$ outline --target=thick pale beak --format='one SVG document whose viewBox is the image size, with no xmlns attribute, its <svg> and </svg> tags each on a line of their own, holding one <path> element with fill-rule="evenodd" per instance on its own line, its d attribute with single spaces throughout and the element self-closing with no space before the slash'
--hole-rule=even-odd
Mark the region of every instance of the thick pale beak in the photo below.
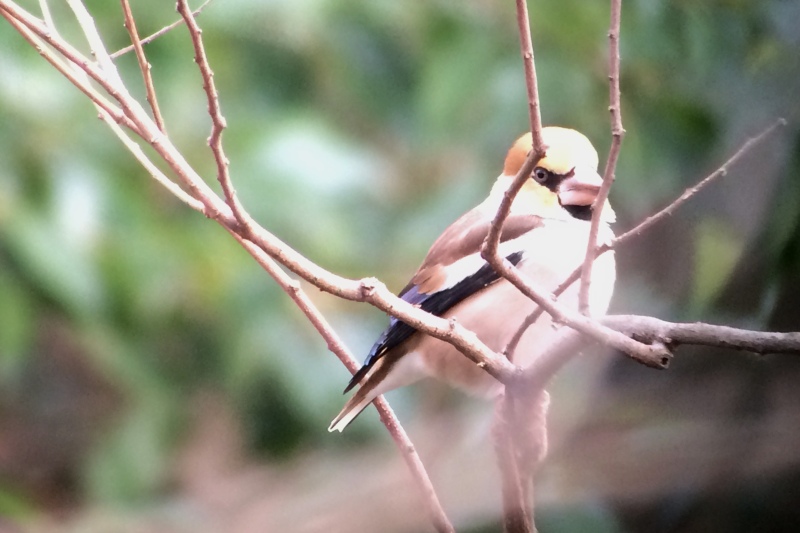
<svg viewBox="0 0 800 533">
<path fill-rule="evenodd" d="M 602 178 L 593 169 L 576 167 L 573 171 L 572 175 L 563 180 L 558 187 L 558 195 L 561 205 L 567 205 L 584 206 L 592 204 L 596 198 L 602 184 Z"/>
</svg>

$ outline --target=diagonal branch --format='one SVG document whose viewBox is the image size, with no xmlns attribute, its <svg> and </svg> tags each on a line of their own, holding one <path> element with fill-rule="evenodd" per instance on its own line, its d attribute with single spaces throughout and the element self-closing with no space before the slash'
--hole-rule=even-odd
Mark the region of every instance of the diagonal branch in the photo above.
<svg viewBox="0 0 800 533">
<path fill-rule="evenodd" d="M 284 272 L 273 259 L 266 254 L 257 246 L 234 231 L 228 231 L 276 282 L 296 304 L 327 344 L 328 348 L 353 375 L 360 366 L 337 334 L 301 287 L 298 281 L 293 279 Z M 432 523 L 438 533 L 456 533 L 454 528 L 447 517 L 416 449 L 386 400 L 381 395 L 373 402 L 383 424 L 387 429 L 403 457 L 422 496 Z"/>
<path fill-rule="evenodd" d="M 752 149 L 774 133 L 777 129 L 786 125 L 787 121 L 783 118 L 777 118 L 772 124 L 755 136 L 747 139 L 735 153 L 718 168 L 695 185 L 686 189 L 681 195 L 667 206 L 616 238 L 609 244 L 608 249 L 615 247 L 642 233 L 653 225 L 672 214 L 694 195 L 717 179 L 726 176 L 732 166 Z M 602 250 L 607 247 L 601 247 L 598 253 Z"/>
<path fill-rule="evenodd" d="M 38 53 L 69 81 L 85 94 L 92 102 L 110 116 L 116 123 L 124 125 L 138 134 L 138 128 L 121 110 L 102 95 L 88 83 L 77 76 L 70 67 L 55 55 L 51 51 L 37 33 L 32 31 L 24 24 L 0 6 L 0 16 L 4 17 L 15 30 L 36 49 Z"/>
<path fill-rule="evenodd" d="M 544 157 L 546 150 L 542 136 L 542 127 L 538 89 L 528 12 L 526 0 L 516 0 L 517 23 L 520 39 L 520 48 L 523 61 L 528 102 L 532 149 L 506 192 L 491 226 L 482 250 L 483 255 L 496 255 L 503 224 L 510 213 L 512 202 L 533 170 L 535 164 Z"/>
<path fill-rule="evenodd" d="M 348 368 L 354 373 L 357 365 L 322 317 L 315 309 L 296 283 L 289 279 L 264 252 L 262 248 L 248 241 L 236 231 L 241 229 L 230 212 L 220 208 L 215 212 L 217 221 L 235 236 L 239 241 L 295 300 L 312 323 L 323 335 L 332 351 L 346 359 Z M 127 100 L 127 91 L 116 89 L 91 62 L 82 59 L 79 53 L 61 41 L 53 32 L 49 32 L 23 11 L 10 12 L 5 9 L 5 4 L 0 3 L 0 13 L 10 21 L 25 36 L 39 37 L 35 33 L 45 34 L 57 46 L 71 57 L 74 65 L 114 94 L 133 118 L 135 126 L 149 134 L 157 128 L 141 109 Z M 449 533 L 454 531 L 439 503 L 429 480 L 413 447 L 397 421 L 381 402 L 377 402 L 381 418 L 400 448 L 422 493 L 425 502 L 437 531 Z M 364 280 L 360 282 L 350 281 L 354 299 L 365 301 L 388 298 L 381 292 L 389 291 L 375 282 Z M 219 198 L 201 187 L 190 168 L 182 168 L 184 178 L 200 192 L 200 199 L 216 208 Z M 141 152 L 136 152 L 137 145 L 124 135 L 119 136 L 155 178 L 163 177 L 158 170 Z M 154 143 L 154 147 L 169 163 L 185 163 L 182 159 L 172 158 L 169 149 L 171 145 L 167 142 Z M 464 328 L 442 320 L 442 336 L 459 336 Z M 91 20 L 82 14 L 79 5 L 76 11 L 87 34 L 92 35 Z M 483 345 L 473 348 L 479 361 L 483 361 L 485 352 L 490 358 L 494 354 Z M 186 202 L 191 206 L 208 212 L 207 206 L 193 197 Z M 37 41 L 31 39 L 31 44 L 46 51 L 49 59 L 57 59 Z M 86 81 L 76 76 L 67 77 L 78 86 Z M 94 48 L 102 46 L 96 33 L 92 38 Z M 60 71 L 66 75 L 70 74 L 70 68 L 65 65 Z M 495 358 L 506 364 L 506 373 L 511 372 L 511 365 L 499 358 Z M 264 230 L 259 235 L 263 238 L 269 234 Z M 419 319 L 424 321 L 426 312 Z"/>
<path fill-rule="evenodd" d="M 476 364 L 501 382 L 507 382 L 517 371 L 516 367 L 490 349 L 471 332 L 456 322 L 436 317 L 400 299 L 376 279 L 352 280 L 335 274 L 314 263 L 259 225 L 254 223 L 246 237 L 288 269 L 325 292 L 348 300 L 368 303 L 401 320 L 422 332 L 450 343 Z M 97 66 L 70 45 L 54 35 L 37 19 L 9 0 L 0 0 L 0 12 L 22 23 L 38 36 L 45 40 L 67 59 L 85 72 L 119 102 L 125 113 L 138 129 L 138 133 L 149 143 L 185 186 L 191 196 L 202 202 L 204 214 L 226 228 L 237 232 L 243 230 L 230 209 L 198 175 L 168 138 L 160 131 L 140 105 L 125 92 L 117 89 Z"/>
<path fill-rule="evenodd" d="M 53 66 L 90 98 L 98 110 L 99 118 L 105 122 L 152 177 L 162 185 L 179 200 L 195 210 L 202 211 L 202 204 L 190 196 L 156 167 L 144 153 L 140 146 L 127 134 L 120 124 L 124 124 L 135 132 L 137 127 L 120 110 L 101 95 L 89 83 L 87 74 L 74 65 L 67 65 L 35 34 L 17 20 L 8 17 L 9 23 Z M 42 9 L 45 23 L 54 36 L 58 34 L 46 0 L 41 0 L 40 5 Z M 0 10 L 0 15 L 6 15 L 5 11 Z"/>
<path fill-rule="evenodd" d="M 65 0 L 74 14 L 90 46 L 92 55 L 95 57 L 97 64 L 111 87 L 122 95 L 131 98 L 113 62 L 110 57 L 90 14 L 81 0 Z"/>
<path fill-rule="evenodd" d="M 520 46 L 524 69 L 527 95 L 532 142 L 532 149 L 508 189 L 505 193 L 482 248 L 482 253 L 484 257 L 497 255 L 500 237 L 504 223 L 509 215 L 513 201 L 532 172 L 536 163 L 545 156 L 546 147 L 542 138 L 542 126 L 536 73 L 528 13 L 526 0 L 516 0 L 517 21 L 520 38 Z"/>
</svg>

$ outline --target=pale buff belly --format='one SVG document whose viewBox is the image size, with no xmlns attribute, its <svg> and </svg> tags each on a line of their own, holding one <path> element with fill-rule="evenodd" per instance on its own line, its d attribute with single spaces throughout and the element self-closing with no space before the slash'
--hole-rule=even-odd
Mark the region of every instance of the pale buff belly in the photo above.
<svg viewBox="0 0 800 533">
<path fill-rule="evenodd" d="M 503 279 L 457 305 L 443 316 L 448 318 L 455 317 L 458 322 L 475 333 L 489 348 L 499 353 L 504 350 L 525 319 L 537 306 L 508 282 Z M 450 345 L 433 337 L 421 336 L 411 351 L 421 359 L 423 372 L 477 395 L 492 396 L 502 391 L 502 387 L 490 376 Z M 537 321 L 527 329 L 514 353 L 514 362 L 524 368 L 545 348 L 556 331 L 548 314 L 543 313 Z M 593 282 L 590 297 L 591 313 L 596 316 L 604 314 L 607 310 L 613 289 L 615 274 L 615 263 L 612 253 L 607 253 L 596 260 L 593 270 Z M 525 274 L 548 292 L 554 290 L 573 269 L 559 264 L 557 272 L 530 258 L 518 266 Z M 559 298 L 560 303 L 572 309 L 577 309 L 578 282 Z M 574 259 L 574 265 L 580 264 L 579 246 L 569 259 Z"/>
</svg>

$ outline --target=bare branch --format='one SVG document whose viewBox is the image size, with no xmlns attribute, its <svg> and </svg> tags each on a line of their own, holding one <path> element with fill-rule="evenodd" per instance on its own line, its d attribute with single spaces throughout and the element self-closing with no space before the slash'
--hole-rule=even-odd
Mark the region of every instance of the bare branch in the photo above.
<svg viewBox="0 0 800 533">
<path fill-rule="evenodd" d="M 145 38 L 140 40 L 141 45 L 148 44 L 158 38 L 185 22 L 183 18 L 181 18 Z M 130 45 L 110 54 L 111 59 L 115 59 L 134 50 L 134 45 Z M 191 13 L 195 16 L 199 15 L 203 10 L 212 0 L 207 0 Z"/>
<path fill-rule="evenodd" d="M 746 330 L 724 326 L 702 323 L 673 323 L 651 317 L 634 315 L 609 315 L 599 319 L 603 324 L 626 335 L 654 345 L 663 345 L 673 350 L 682 345 L 693 345 L 715 347 L 761 354 L 773 354 L 800 355 L 800 332 L 777 333 Z M 517 384 L 536 389 L 544 388 L 555 374 L 568 360 L 592 342 L 573 330 L 562 328 L 554 339 L 538 358 L 520 373 Z"/>
<path fill-rule="evenodd" d="M 54 54 L 38 36 L 38 35 L 0 6 L 0 13 L 21 35 L 27 41 L 36 49 L 38 53 L 69 81 L 85 94 L 93 103 L 109 115 L 116 123 L 124 125 L 133 131 L 138 133 L 138 128 L 119 108 L 110 102 L 88 83 L 78 77 L 72 69 Z"/>
<path fill-rule="evenodd" d="M 716 170 L 707 176 L 695 185 L 687 189 L 675 200 L 657 213 L 648 217 L 638 225 L 614 239 L 607 248 L 613 248 L 625 242 L 634 236 L 639 235 L 664 218 L 671 215 L 689 199 L 718 178 L 726 176 L 731 166 L 757 145 L 762 142 L 779 128 L 788 124 L 784 118 L 779 118 L 755 137 L 748 138 L 744 144 L 727 160 Z M 600 247 L 597 254 L 602 253 L 604 247 Z"/>
<path fill-rule="evenodd" d="M 615 170 L 624 133 L 621 116 L 620 87 L 620 61 L 619 42 L 621 11 L 621 0 L 611 0 L 609 38 L 609 81 L 611 125 L 612 141 L 604 173 L 603 183 L 593 205 L 593 211 L 587 248 L 582 268 L 578 302 L 580 313 L 588 316 L 590 312 L 589 305 L 589 297 L 593 265 L 596 255 L 597 238 L 603 212 L 610 189 L 615 179 Z"/>
<path fill-rule="evenodd" d="M 716 325 L 699 323 L 673 323 L 650 317 L 630 315 L 609 315 L 601 319 L 602 323 L 627 335 L 655 345 L 660 344 L 675 349 L 681 345 L 700 345 L 761 354 L 779 354 L 800 355 L 800 332 L 781 333 L 752 331 Z M 532 363 L 522 371 L 513 385 L 524 389 L 543 390 L 560 369 L 591 342 L 575 331 L 568 328 L 562 328 L 552 341 Z"/>
<path fill-rule="evenodd" d="M 210 67 L 202 39 L 202 32 L 189 8 L 187 0 L 177 0 L 177 11 L 183 18 L 189 31 L 194 49 L 196 62 L 200 70 L 203 81 L 203 88 L 207 96 L 208 112 L 212 121 L 212 130 L 208 142 L 213 154 L 217 167 L 217 178 L 222 188 L 226 200 L 238 222 L 249 234 L 253 221 L 245 212 L 238 199 L 229 174 L 229 161 L 226 156 L 222 144 L 222 134 L 227 125 L 226 121 L 221 112 L 217 91 L 214 80 L 214 75 Z"/>
<path fill-rule="evenodd" d="M 177 198 L 191 208 L 202 212 L 203 208 L 202 204 L 190 196 L 161 172 L 144 153 L 140 146 L 118 125 L 123 124 L 134 132 L 138 132 L 137 126 L 124 116 L 118 108 L 109 102 L 92 87 L 85 72 L 74 65 L 68 65 L 55 55 L 40 38 L 15 19 L 8 18 L 9 23 L 50 63 L 70 81 L 87 95 L 97 108 L 100 117 L 118 137 L 139 162 L 151 175 L 155 179 L 166 188 Z M 46 1 L 42 0 L 40 4 L 42 8 L 46 23 L 53 35 L 59 35 L 55 26 Z M 5 11 L 0 10 L 0 15 L 6 15 Z"/>
<path fill-rule="evenodd" d="M 28 13 L 13 2 L 6 0 L 0 0 L 0 9 L 23 24 L 54 48 L 68 60 L 81 69 L 113 98 L 118 101 L 124 113 L 134 124 L 139 135 L 152 146 L 184 184 L 192 196 L 202 201 L 205 215 L 223 224 L 237 225 L 230 208 L 223 202 L 217 196 L 192 168 L 177 149 L 149 117 L 142 107 L 124 88 L 113 64 L 98 39 L 92 38 L 93 45 L 101 47 L 96 52 L 98 59 L 103 58 L 103 69 L 88 59 L 67 42 L 55 35 L 38 19 Z M 77 1 L 69 0 L 76 5 L 76 12 L 80 14 L 79 21 L 87 34 L 96 35 L 91 18 Z"/>
<path fill-rule="evenodd" d="M 523 164 L 506 192 L 491 226 L 482 250 L 483 256 L 496 254 L 502 227 L 509 214 L 514 199 L 525 182 L 529 177 L 536 163 L 544 157 L 546 150 L 542 136 L 542 126 L 536 74 L 527 5 L 526 0 L 516 0 L 517 19 L 525 76 L 532 141 L 532 150 Z"/>
<path fill-rule="evenodd" d="M 164 121 L 159 108 L 151 73 L 151 65 L 147 60 L 140 40 L 133 15 L 130 7 L 129 0 L 121 0 L 121 3 L 125 20 L 124 25 L 128 32 L 135 50 L 137 59 L 142 75 L 146 91 L 146 98 L 152 110 L 154 119 L 158 127 L 162 132 L 166 132 Z"/>
<path fill-rule="evenodd" d="M 493 440 L 502 482 L 501 487 L 503 502 L 504 528 L 505 533 L 533 533 L 533 520 L 530 512 L 531 504 L 526 496 L 526 483 L 529 479 L 528 473 L 523 471 L 517 452 L 516 427 L 518 423 L 518 413 L 516 407 L 516 399 L 507 389 L 506 393 L 496 401 L 493 423 Z"/>
<path fill-rule="evenodd" d="M 177 184 L 168 178 L 145 154 L 140 145 L 135 142 L 131 137 L 104 112 L 101 112 L 100 116 L 117 136 L 131 153 L 155 180 L 163 186 L 179 200 L 191 208 L 201 213 L 205 210 L 202 203 L 188 194 Z"/>
<path fill-rule="evenodd" d="M 127 90 L 113 62 L 110 57 L 97 29 L 93 19 L 81 0 L 66 0 L 74 14 L 91 48 L 91 51 L 104 75 L 114 89 L 122 94 L 129 97 Z"/>
<path fill-rule="evenodd" d="M 359 366 L 346 349 L 341 341 L 296 282 L 292 280 L 257 246 L 243 238 L 229 227 L 225 226 L 229 231 L 296 302 L 300 308 L 327 342 L 329 347 L 353 374 Z M 381 418 L 400 450 L 421 492 L 432 521 L 437 530 L 442 533 L 451 533 L 455 531 L 447 518 L 439 502 L 429 478 L 413 445 L 385 401 L 381 398 L 374 402 Z M 0 8 L 0 13 L 47 59 L 61 72 L 77 86 L 86 88 L 87 94 L 99 107 L 104 100 L 101 96 L 92 94 L 93 89 L 82 79 L 72 73 L 71 68 L 64 64 L 48 50 L 35 34 L 4 10 Z M 188 196 L 164 176 L 149 160 L 140 149 L 112 120 L 101 105 L 101 115 L 151 174 L 191 207 L 203 211 L 203 205 L 197 200 Z M 117 109 L 108 104 L 109 110 Z"/>
<path fill-rule="evenodd" d="M 288 276 L 273 259 L 263 252 L 260 248 L 237 233 L 229 229 L 229 233 L 239 242 L 295 303 L 325 341 L 328 347 L 353 375 L 360 366 L 337 334 L 301 287 L 299 282 Z M 433 486 L 415 447 L 389 405 L 382 395 L 373 401 L 383 424 L 387 429 L 404 459 L 421 494 L 431 520 L 438 533 L 456 533 L 443 509 Z"/>
<path fill-rule="evenodd" d="M 725 326 L 702 323 L 673 323 L 651 317 L 631 315 L 610 315 L 600 320 L 605 324 L 632 337 L 640 339 L 646 342 L 659 343 L 672 346 L 687 345 L 697 345 L 724 348 L 761 354 L 783 354 L 800 355 L 800 332 L 767 332 L 747 330 Z"/>
<path fill-rule="evenodd" d="M 534 152 L 539 151 L 543 145 L 542 135 L 541 133 L 542 127 L 537 80 L 527 4 L 527 0 L 516 0 L 517 21 L 520 40 L 520 45 L 524 68 L 529 111 L 529 116 Z M 538 159 L 542 158 L 543 154 Z"/>
<path fill-rule="evenodd" d="M 49 27 L 53 32 L 57 31 L 55 25 L 49 5 L 46 0 L 39 0 L 40 8 L 42 12 L 42 17 L 45 25 Z"/>
</svg>

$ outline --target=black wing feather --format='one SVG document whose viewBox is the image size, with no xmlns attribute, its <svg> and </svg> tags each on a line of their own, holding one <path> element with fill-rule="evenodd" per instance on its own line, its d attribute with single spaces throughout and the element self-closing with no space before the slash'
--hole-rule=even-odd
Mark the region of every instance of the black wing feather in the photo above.
<svg viewBox="0 0 800 533">
<path fill-rule="evenodd" d="M 415 285 L 408 286 L 400 293 L 400 297 L 413 305 L 418 305 L 421 309 L 437 316 L 441 316 L 447 311 L 463 300 L 497 281 L 501 278 L 489 264 L 485 263 L 478 271 L 449 288 L 430 294 L 420 293 Z M 407 339 L 417 331 L 415 328 L 392 316 L 389 325 L 381 335 L 371 349 L 362 367 L 353 376 L 345 389 L 345 393 L 352 389 L 384 354 Z M 510 254 L 507 258 L 515 267 L 522 258 L 522 251 Z"/>
</svg>

